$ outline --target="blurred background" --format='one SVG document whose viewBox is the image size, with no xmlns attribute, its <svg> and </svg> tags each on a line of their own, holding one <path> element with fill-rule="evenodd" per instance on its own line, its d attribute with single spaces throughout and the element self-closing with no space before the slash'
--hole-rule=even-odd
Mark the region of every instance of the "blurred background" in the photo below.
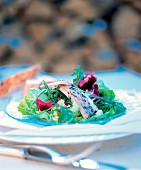
<svg viewBox="0 0 141 170">
<path fill-rule="evenodd" d="M 113 69 L 118 67 L 123 64 L 130 69 L 135 71 L 141 73 L 141 0 L 0 0 L 0 66 L 6 65 L 29 64 L 41 63 L 43 71 L 57 73 L 70 73 L 74 67 L 80 64 L 85 71 L 98 70 Z"/>
</svg>

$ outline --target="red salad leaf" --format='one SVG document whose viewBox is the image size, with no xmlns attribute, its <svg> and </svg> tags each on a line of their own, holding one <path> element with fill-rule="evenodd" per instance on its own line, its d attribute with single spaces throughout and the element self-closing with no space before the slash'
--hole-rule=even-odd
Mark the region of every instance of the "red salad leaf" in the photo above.
<svg viewBox="0 0 141 170">
<path fill-rule="evenodd" d="M 86 91 L 87 91 L 91 92 L 90 97 L 95 102 L 99 102 L 99 99 L 96 97 L 99 96 L 99 89 L 98 84 L 95 84 L 97 80 L 98 79 L 94 76 L 94 72 L 93 71 L 89 73 L 85 76 L 84 76 L 82 80 L 80 80 L 79 84 L 78 82 L 78 87 Z"/>
<path fill-rule="evenodd" d="M 100 100 L 100 99 L 96 97 L 99 96 L 99 88 L 97 84 L 93 84 L 91 89 L 87 91 L 91 92 L 90 99 L 91 97 L 94 102 L 99 102 Z"/>
<path fill-rule="evenodd" d="M 38 110 L 42 111 L 47 109 L 51 107 L 52 105 L 52 101 L 46 102 L 43 101 L 39 99 L 36 99 L 36 103 Z"/>
<path fill-rule="evenodd" d="M 84 90 L 87 90 L 92 89 L 93 84 L 97 81 L 97 78 L 94 76 L 93 71 L 87 74 L 85 75 L 87 76 L 83 76 L 85 77 L 81 80 L 80 81 L 78 85 L 78 87 Z"/>
<path fill-rule="evenodd" d="M 92 92 L 92 94 L 99 95 L 98 85 L 97 84 L 93 84 L 91 89 L 88 89 L 89 92 Z"/>
</svg>

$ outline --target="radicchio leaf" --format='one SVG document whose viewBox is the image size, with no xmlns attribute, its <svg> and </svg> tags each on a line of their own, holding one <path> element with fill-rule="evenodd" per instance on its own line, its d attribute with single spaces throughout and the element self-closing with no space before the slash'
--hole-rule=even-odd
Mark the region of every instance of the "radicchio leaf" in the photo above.
<svg viewBox="0 0 141 170">
<path fill-rule="evenodd" d="M 47 109 L 51 107 L 52 105 L 52 101 L 46 102 L 43 101 L 39 99 L 36 99 L 36 103 L 38 110 L 42 111 Z"/>
<path fill-rule="evenodd" d="M 85 77 L 84 75 L 84 78 L 82 80 L 81 79 L 78 85 L 78 87 L 84 90 L 91 89 L 92 89 L 93 84 L 97 81 L 97 79 L 94 75 L 93 72 L 88 73 Z"/>
<path fill-rule="evenodd" d="M 78 87 L 86 91 L 92 92 L 91 93 L 90 97 L 92 97 L 93 101 L 97 101 L 96 96 L 100 95 L 99 94 L 99 89 L 98 84 L 95 84 L 97 80 L 98 79 L 94 76 L 94 72 L 93 71 L 89 73 L 85 76 L 84 76 L 82 80 L 80 80 L 79 84 L 78 82 Z"/>
</svg>

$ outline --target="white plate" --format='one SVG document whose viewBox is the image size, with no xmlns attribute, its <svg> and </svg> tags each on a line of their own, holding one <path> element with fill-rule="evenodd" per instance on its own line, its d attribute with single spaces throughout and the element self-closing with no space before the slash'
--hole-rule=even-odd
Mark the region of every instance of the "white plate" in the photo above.
<svg viewBox="0 0 141 170">
<path fill-rule="evenodd" d="M 102 134 L 98 135 L 79 136 L 67 137 L 66 135 L 64 138 L 62 134 L 62 137 L 58 136 L 46 137 L 40 137 L 36 136 L 32 137 L 28 136 L 1 136 L 0 138 L 1 142 L 14 143 L 28 144 L 43 145 L 56 145 L 79 144 L 84 144 L 94 142 L 99 142 L 109 140 L 115 139 L 131 135 L 132 134 L 126 133 L 114 133 L 110 134 Z"/>
<path fill-rule="evenodd" d="M 114 139 L 120 138 L 132 134 L 130 133 L 111 133 L 105 134 L 99 133 L 101 134 L 95 133 L 94 129 L 92 132 L 92 128 L 96 128 L 106 125 L 98 125 L 86 124 L 80 125 L 82 124 L 67 125 L 63 125 L 44 127 L 46 128 L 37 127 L 19 122 L 15 120 L 14 120 L 7 116 L 3 121 L 1 121 L 0 125 L 4 125 L 8 127 L 18 128 L 19 130 L 7 133 L 6 135 L 1 135 L 0 139 L 4 141 L 11 142 L 21 143 L 32 144 L 44 144 L 42 145 L 51 144 L 72 144 L 83 143 L 96 142 Z M 137 96 L 137 93 L 134 91 L 131 92 L 120 90 L 115 91 L 115 92 L 117 96 L 124 104 L 128 109 L 126 115 L 130 112 L 130 111 L 138 109 L 141 107 L 141 102 Z M 10 112 L 9 108 L 7 112 Z M 88 134 L 86 133 L 88 130 Z"/>
</svg>

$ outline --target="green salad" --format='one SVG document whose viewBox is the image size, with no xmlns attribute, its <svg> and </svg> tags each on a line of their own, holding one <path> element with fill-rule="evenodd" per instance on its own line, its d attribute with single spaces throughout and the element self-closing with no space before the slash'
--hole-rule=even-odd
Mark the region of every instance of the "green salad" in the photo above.
<svg viewBox="0 0 141 170">
<path fill-rule="evenodd" d="M 104 81 L 100 80 L 95 76 L 93 71 L 87 74 L 86 75 L 80 66 L 74 69 L 72 76 L 74 77 L 73 82 L 71 82 L 64 80 L 60 80 L 48 83 L 43 80 L 38 88 L 30 88 L 28 92 L 21 101 L 18 106 L 18 111 L 24 116 L 32 116 L 41 121 L 46 122 L 50 122 L 53 124 L 62 124 L 85 123 L 93 123 L 104 124 L 109 121 L 126 113 L 126 109 L 124 105 L 119 101 L 116 98 L 114 91 L 105 86 Z"/>
</svg>

